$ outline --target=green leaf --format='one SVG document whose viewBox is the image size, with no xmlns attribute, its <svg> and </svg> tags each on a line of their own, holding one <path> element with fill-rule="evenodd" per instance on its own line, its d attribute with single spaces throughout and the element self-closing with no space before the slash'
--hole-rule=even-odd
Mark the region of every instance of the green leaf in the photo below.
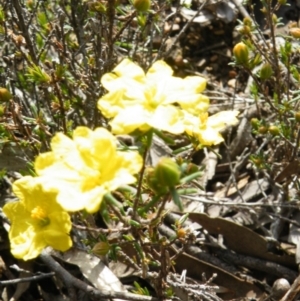
<svg viewBox="0 0 300 301">
<path fill-rule="evenodd" d="M 183 206 L 179 195 L 176 189 L 174 188 L 176 187 L 170 187 L 170 192 L 174 202 L 178 207 L 181 210 L 179 211 L 183 211 Z"/>
</svg>

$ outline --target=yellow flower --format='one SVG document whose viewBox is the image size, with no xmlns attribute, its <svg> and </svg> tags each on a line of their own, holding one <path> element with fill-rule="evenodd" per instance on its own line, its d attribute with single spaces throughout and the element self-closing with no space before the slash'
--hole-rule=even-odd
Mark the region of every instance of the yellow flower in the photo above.
<svg viewBox="0 0 300 301">
<path fill-rule="evenodd" d="M 117 151 L 116 146 L 117 140 L 110 132 L 103 128 L 98 128 L 93 131 L 86 127 L 79 127 L 73 132 L 73 140 L 61 133 L 57 133 L 52 140 L 51 145 L 52 151 L 39 155 L 35 162 L 35 170 L 39 176 L 47 178 L 44 182 L 44 187 L 55 188 L 59 190 L 57 199 L 64 209 L 68 211 L 76 211 L 85 209 L 89 212 L 95 212 L 99 209 L 102 199 L 105 194 L 118 188 L 123 185 L 134 183 L 137 179 L 133 176 L 140 171 L 142 164 L 142 159 L 138 153 L 133 151 Z"/>
<path fill-rule="evenodd" d="M 175 134 L 179 134 L 184 131 L 183 118 L 183 113 L 179 108 L 172 105 L 165 105 L 159 106 L 155 108 L 147 107 L 143 105 L 135 105 L 135 106 L 124 108 L 110 123 L 112 130 L 115 134 L 129 134 L 137 130 L 145 132 L 153 128 L 169 132 Z"/>
<path fill-rule="evenodd" d="M 9 232 L 9 236 L 12 254 L 19 259 L 27 260 L 32 259 L 38 256 L 46 246 L 50 246 L 59 251 L 65 251 L 72 246 L 72 241 L 69 235 L 71 228 L 71 222 L 69 214 L 65 211 L 62 208 L 56 201 L 57 192 L 54 190 L 46 192 L 42 186 L 42 182 L 40 178 L 34 178 L 29 175 L 18 180 L 13 183 L 13 190 L 15 194 L 20 200 L 15 202 L 8 203 L 3 207 L 3 211 L 12 223 Z"/>
<path fill-rule="evenodd" d="M 236 117 L 239 113 L 238 111 L 222 111 L 218 113 L 208 117 L 208 113 L 201 113 L 198 117 L 188 113 L 185 113 L 185 131 L 188 135 L 198 139 L 201 146 L 207 146 L 216 145 L 224 141 L 224 140 L 220 133 L 218 133 L 228 125 L 233 125 L 237 124 L 238 120 Z"/>
<path fill-rule="evenodd" d="M 109 118 L 113 118 L 111 122 L 112 130 L 115 134 L 127 134 L 136 130 L 145 131 L 154 128 L 177 134 L 181 134 L 184 130 L 182 109 L 193 114 L 197 114 L 207 111 L 209 104 L 209 99 L 200 93 L 206 88 L 206 80 L 197 76 L 190 76 L 183 79 L 182 78 L 174 77 L 172 69 L 163 61 L 156 61 L 146 74 L 139 66 L 128 59 L 125 59 L 110 73 L 105 74 L 101 80 L 102 84 L 109 92 L 98 101 L 98 107 L 105 117 Z"/>
</svg>

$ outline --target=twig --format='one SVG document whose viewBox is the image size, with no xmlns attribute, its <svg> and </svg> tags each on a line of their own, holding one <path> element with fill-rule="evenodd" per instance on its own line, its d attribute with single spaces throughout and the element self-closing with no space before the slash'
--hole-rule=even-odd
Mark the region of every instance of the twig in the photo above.
<svg viewBox="0 0 300 301">
<path fill-rule="evenodd" d="M 40 256 L 40 258 L 50 269 L 56 273 L 58 277 L 60 277 L 65 284 L 69 288 L 76 288 L 83 291 L 89 295 L 93 300 L 103 300 L 103 298 L 118 298 L 126 300 L 139 301 L 159 301 L 157 298 L 153 297 L 138 295 L 126 292 L 101 291 L 98 290 L 78 279 L 73 276 L 66 270 L 56 261 L 52 257 L 52 256 L 48 254 L 47 250 L 44 250 Z"/>
<path fill-rule="evenodd" d="M 250 20 L 254 22 L 250 15 L 244 7 L 239 1 L 235 0 L 231 0 L 238 9 L 241 14 L 244 18 L 249 18 Z"/>
<path fill-rule="evenodd" d="M 133 210 L 134 216 L 135 218 L 137 214 L 138 205 L 140 200 L 141 194 L 142 185 L 143 181 L 143 177 L 146 169 L 146 163 L 145 163 L 147 158 L 150 147 L 152 142 L 148 142 L 150 145 L 145 148 L 143 155 L 143 162 L 144 162 L 140 172 L 139 177 L 137 191 L 133 206 Z"/>
<path fill-rule="evenodd" d="M 62 125 L 64 133 L 65 134 L 67 134 L 67 128 L 66 117 L 64 105 L 63 97 L 59 87 L 53 76 L 53 86 L 57 96 L 59 103 L 59 107 L 61 115 Z"/>
<path fill-rule="evenodd" d="M 20 283 L 27 282 L 38 281 L 42 279 L 51 277 L 55 275 L 54 271 L 49 273 L 44 273 L 42 274 L 29 277 L 15 279 L 9 280 L 0 281 L 0 287 L 11 285 L 14 285 Z"/>
<path fill-rule="evenodd" d="M 181 30 L 174 40 L 168 51 L 165 52 L 163 56 L 165 58 L 169 56 L 176 44 L 182 36 L 186 31 L 188 27 L 199 14 L 208 1 L 209 0 L 207 0 L 202 3 L 202 4 L 198 9 L 195 15 L 189 20 L 188 21 Z M 158 58 L 157 56 L 156 61 Z"/>
<path fill-rule="evenodd" d="M 88 231 L 100 233 L 107 234 L 114 233 L 127 232 L 132 228 L 130 227 L 124 227 L 120 229 L 108 229 L 96 228 L 90 227 L 79 225 L 72 223 L 72 226 L 77 229 L 84 231 Z"/>
<path fill-rule="evenodd" d="M 251 256 L 243 255 L 227 250 L 220 249 L 214 248 L 214 251 L 217 256 L 223 260 L 232 264 L 236 266 L 241 266 L 259 271 L 265 272 L 265 273 L 278 276 L 278 277 L 285 278 L 291 282 L 297 276 L 296 272 L 277 263 L 262 259 L 253 257 Z M 300 291 L 300 286 L 299 289 Z"/>
<path fill-rule="evenodd" d="M 225 206 L 246 207 L 275 207 L 273 206 L 280 207 L 299 208 L 299 202 L 294 202 L 294 204 L 291 204 L 292 200 L 289 204 L 283 204 L 275 203 L 269 204 L 257 202 L 258 203 L 242 203 L 232 202 L 231 199 L 227 198 L 220 198 L 207 196 L 207 197 L 198 196 L 182 195 L 182 197 L 188 199 L 193 200 L 207 204 L 211 204 Z M 210 198 L 211 200 L 207 199 Z"/>
<path fill-rule="evenodd" d="M 132 13 L 126 18 L 126 22 L 125 23 L 119 30 L 115 35 L 112 40 L 112 43 L 115 43 L 119 39 L 121 35 L 124 31 L 130 24 L 132 21 L 136 16 L 136 11 L 132 11 L 134 12 Z"/>
<path fill-rule="evenodd" d="M 110 70 L 113 60 L 112 62 L 113 57 L 114 47 L 114 37 L 113 39 L 114 33 L 114 29 L 115 11 L 115 0 L 111 0 L 109 1 L 108 2 L 107 12 L 108 24 L 108 34 L 107 38 L 108 50 L 107 56 L 108 54 L 108 59 L 110 63 L 108 67 Z"/>
<path fill-rule="evenodd" d="M 22 8 L 19 2 L 19 0 L 12 0 L 12 3 L 16 12 L 18 19 L 19 23 L 18 25 L 20 28 L 24 37 L 31 57 L 34 63 L 36 64 L 38 63 L 34 46 L 32 42 L 31 37 L 29 31 L 29 25 L 31 24 L 26 24 L 25 20 L 24 19 L 24 14 L 22 10 Z"/>
</svg>

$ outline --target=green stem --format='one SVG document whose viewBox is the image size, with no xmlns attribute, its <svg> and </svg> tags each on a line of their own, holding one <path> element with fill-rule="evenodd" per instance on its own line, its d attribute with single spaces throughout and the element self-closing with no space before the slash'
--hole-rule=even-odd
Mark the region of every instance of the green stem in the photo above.
<svg viewBox="0 0 300 301">
<path fill-rule="evenodd" d="M 155 195 L 148 204 L 147 204 L 137 212 L 141 215 L 143 215 L 143 214 L 148 212 L 150 208 L 154 207 L 156 203 L 160 200 L 161 196 L 159 195 Z"/>
<path fill-rule="evenodd" d="M 137 212 L 138 205 L 140 198 L 141 194 L 141 190 L 142 186 L 143 178 L 145 172 L 146 166 L 146 161 L 149 149 L 150 149 L 152 142 L 153 135 L 153 131 L 151 130 L 145 134 L 146 140 L 146 144 L 145 149 L 143 155 L 143 164 L 142 168 L 140 172 L 139 180 L 137 190 L 136 197 L 134 201 L 133 208 L 133 217 L 135 217 Z"/>
</svg>

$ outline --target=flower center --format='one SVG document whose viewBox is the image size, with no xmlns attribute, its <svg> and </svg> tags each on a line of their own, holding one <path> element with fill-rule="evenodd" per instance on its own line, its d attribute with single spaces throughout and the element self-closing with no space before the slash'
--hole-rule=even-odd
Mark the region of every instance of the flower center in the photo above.
<svg viewBox="0 0 300 301">
<path fill-rule="evenodd" d="M 155 88 L 156 87 L 150 86 L 146 88 L 144 94 L 146 98 L 146 102 L 149 109 L 155 109 L 161 104 L 163 100 L 161 96 L 159 95 L 158 94 Z"/>
<path fill-rule="evenodd" d="M 39 225 L 43 227 L 48 225 L 50 223 L 50 219 L 48 217 L 46 212 L 42 207 L 38 206 L 31 211 L 31 216 L 33 219 L 38 221 Z"/>
<path fill-rule="evenodd" d="M 206 112 L 207 113 L 202 113 L 199 115 L 200 123 L 201 123 L 200 126 L 202 127 L 206 127 L 208 118 L 208 113 Z"/>
</svg>

